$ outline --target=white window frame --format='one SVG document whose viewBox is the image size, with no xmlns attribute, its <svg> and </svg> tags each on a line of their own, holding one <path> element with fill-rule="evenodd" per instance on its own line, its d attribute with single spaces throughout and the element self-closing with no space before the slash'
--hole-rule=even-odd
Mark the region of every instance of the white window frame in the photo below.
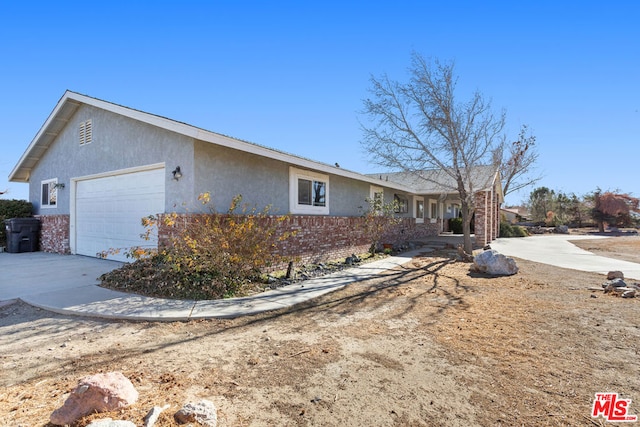
<svg viewBox="0 0 640 427">
<path fill-rule="evenodd" d="M 413 215 L 416 220 L 416 223 L 424 223 L 425 206 L 424 205 L 424 197 L 420 196 L 415 196 L 414 199 L 413 208 L 414 210 Z M 418 203 L 422 203 L 422 216 L 419 216 Z"/>
<path fill-rule="evenodd" d="M 370 188 L 370 196 L 369 196 L 372 201 L 375 200 L 378 195 L 380 195 L 380 197 L 383 204 L 384 202 L 384 189 L 381 187 L 371 185 Z"/>
<path fill-rule="evenodd" d="M 429 198 L 427 210 L 428 208 L 428 215 L 427 215 L 431 223 L 436 223 L 437 221 L 438 216 L 439 212 L 439 206 L 438 200 L 434 199 L 430 199 Z M 436 208 L 435 217 L 432 208 L 432 207 L 435 203 Z"/>
<path fill-rule="evenodd" d="M 330 211 L 330 189 L 329 176 L 315 172 L 290 167 L 289 174 L 290 181 L 289 191 L 290 213 L 295 214 L 328 215 Z M 321 182 L 325 184 L 325 206 L 316 206 L 300 204 L 298 198 L 298 184 L 300 179 L 314 182 Z"/>
<path fill-rule="evenodd" d="M 394 203 L 396 204 L 395 209 L 395 213 L 402 214 L 406 214 L 410 212 L 409 198 L 406 194 L 395 193 L 394 196 Z"/>
<path fill-rule="evenodd" d="M 458 218 L 460 214 L 460 205 L 456 203 L 453 203 L 451 204 L 452 218 Z"/>
<path fill-rule="evenodd" d="M 40 203 L 41 208 L 57 208 L 58 204 L 58 179 L 56 178 L 41 181 Z M 44 202 L 44 186 L 47 185 L 47 196 L 46 205 Z M 52 198 L 55 200 L 53 204 L 51 202 Z"/>
</svg>

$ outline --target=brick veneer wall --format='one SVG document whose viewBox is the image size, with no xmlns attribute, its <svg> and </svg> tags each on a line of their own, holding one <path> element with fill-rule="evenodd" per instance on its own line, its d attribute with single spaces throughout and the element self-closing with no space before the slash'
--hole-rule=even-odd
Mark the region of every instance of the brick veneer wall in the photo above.
<svg viewBox="0 0 640 427">
<path fill-rule="evenodd" d="M 354 253 L 363 253 L 369 251 L 370 243 L 364 233 L 364 219 L 360 217 L 303 216 L 295 215 L 280 223 L 281 232 L 296 232 L 294 236 L 279 244 L 277 250 L 283 256 L 296 258 L 302 263 L 316 263 L 349 256 Z M 438 224 L 425 223 L 417 224 L 413 218 L 402 218 L 399 223 L 393 226 L 383 238 L 383 243 L 391 243 L 395 245 L 399 245 L 438 234 Z M 195 215 L 191 214 L 181 214 L 176 222 L 177 228 L 167 227 L 160 217 L 158 235 L 160 246 L 166 246 L 176 231 L 188 224 Z"/>
<path fill-rule="evenodd" d="M 36 217 L 39 218 L 41 223 L 40 234 L 40 251 L 64 254 L 70 254 L 70 248 L 69 238 L 70 228 L 70 215 L 41 215 Z"/>
<path fill-rule="evenodd" d="M 483 246 L 489 243 L 499 237 L 499 211 L 498 196 L 496 192 L 478 192 L 475 197 L 475 243 L 479 246 Z"/>
</svg>

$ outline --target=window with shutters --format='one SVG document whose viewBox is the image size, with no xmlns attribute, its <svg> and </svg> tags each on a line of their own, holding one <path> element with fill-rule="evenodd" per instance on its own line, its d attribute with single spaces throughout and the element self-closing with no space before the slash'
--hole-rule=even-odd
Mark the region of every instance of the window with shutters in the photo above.
<svg viewBox="0 0 640 427">
<path fill-rule="evenodd" d="M 92 142 L 92 120 L 87 120 L 80 123 L 79 130 L 79 142 L 81 146 L 88 144 Z"/>
</svg>

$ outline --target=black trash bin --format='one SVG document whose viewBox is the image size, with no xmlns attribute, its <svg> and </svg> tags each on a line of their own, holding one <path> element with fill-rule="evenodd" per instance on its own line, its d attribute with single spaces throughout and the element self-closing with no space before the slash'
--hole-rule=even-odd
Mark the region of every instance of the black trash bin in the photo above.
<svg viewBox="0 0 640 427">
<path fill-rule="evenodd" d="M 40 221 L 36 218 L 12 218 L 4 221 L 5 225 L 7 241 L 7 252 L 11 253 L 32 252 L 38 251 L 38 239 L 40 227 Z"/>
</svg>

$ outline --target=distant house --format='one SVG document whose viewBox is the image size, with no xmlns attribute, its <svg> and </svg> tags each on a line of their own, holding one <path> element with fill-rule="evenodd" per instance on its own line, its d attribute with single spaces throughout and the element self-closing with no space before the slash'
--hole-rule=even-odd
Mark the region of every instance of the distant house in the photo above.
<svg viewBox="0 0 640 427">
<path fill-rule="evenodd" d="M 399 200 L 401 223 L 390 238 L 395 243 L 436 235 L 445 229 L 445 219 L 457 215 L 460 205 L 453 192 L 428 186 L 426 181 L 399 174 L 365 175 L 226 136 L 162 117 L 76 93 L 67 90 L 9 175 L 10 182 L 29 182 L 29 198 L 42 222 L 41 249 L 45 251 L 93 256 L 109 248 L 157 245 L 140 239 L 142 217 L 152 214 L 189 211 L 185 204 L 196 200 L 198 194 L 208 191 L 215 206 L 225 211 L 234 195 L 242 194 L 244 201 L 259 207 L 271 205 L 276 213 L 291 213 L 292 218 L 288 226 L 299 231 L 287 250 L 307 260 L 336 257 L 369 247 L 359 227 L 366 199 L 381 196 L 387 202 Z M 479 172 L 476 200 L 476 244 L 481 245 L 497 237 L 502 193 L 497 173 L 483 167 Z"/>
<path fill-rule="evenodd" d="M 515 224 L 527 220 L 528 214 L 526 208 L 522 207 L 511 207 L 507 208 L 505 207 L 500 209 L 500 213 L 503 218 L 511 224 Z"/>
</svg>

